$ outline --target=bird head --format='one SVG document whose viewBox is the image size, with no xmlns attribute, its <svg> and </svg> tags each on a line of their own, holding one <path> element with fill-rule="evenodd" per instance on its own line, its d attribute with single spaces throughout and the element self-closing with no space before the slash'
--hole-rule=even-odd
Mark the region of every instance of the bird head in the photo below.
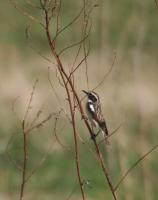
<svg viewBox="0 0 158 200">
<path fill-rule="evenodd" d="M 88 99 L 89 100 L 93 102 L 97 102 L 99 99 L 99 97 L 97 93 L 93 91 L 89 91 L 81 90 L 87 95 Z"/>
</svg>

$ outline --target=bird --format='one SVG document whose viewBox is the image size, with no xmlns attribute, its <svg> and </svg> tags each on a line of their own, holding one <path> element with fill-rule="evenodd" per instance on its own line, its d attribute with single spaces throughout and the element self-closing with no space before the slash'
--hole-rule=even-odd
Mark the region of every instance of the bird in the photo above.
<svg viewBox="0 0 158 200">
<path fill-rule="evenodd" d="M 109 136 L 108 130 L 107 128 L 105 119 L 102 112 L 100 100 L 99 96 L 96 92 L 92 91 L 88 91 L 82 90 L 86 95 L 87 97 L 86 108 L 87 116 L 91 123 L 92 128 L 92 132 L 94 127 L 95 127 L 99 129 L 98 133 L 94 135 L 98 135 L 101 130 L 102 133 L 104 138 L 107 138 L 108 134 Z"/>
</svg>

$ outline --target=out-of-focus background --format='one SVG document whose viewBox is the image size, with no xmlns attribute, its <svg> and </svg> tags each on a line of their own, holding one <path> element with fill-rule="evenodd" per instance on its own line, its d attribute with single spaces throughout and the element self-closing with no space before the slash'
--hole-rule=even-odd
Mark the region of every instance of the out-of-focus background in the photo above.
<svg viewBox="0 0 158 200">
<path fill-rule="evenodd" d="M 110 140 L 107 154 L 103 148 L 103 154 L 108 163 L 110 174 L 115 186 L 127 169 L 142 155 L 158 142 L 158 100 L 158 12 L 154 0 L 116 0 L 104 0 L 96 1 L 92 0 L 90 4 L 98 4 L 92 13 L 92 28 L 90 37 L 91 45 L 88 60 L 89 88 L 94 88 L 109 70 L 116 54 L 116 59 L 113 69 L 101 86 L 95 91 L 100 94 L 103 110 L 106 117 L 107 125 L 110 132 L 114 131 L 121 123 L 121 127 Z M 22 137 L 21 122 L 27 107 L 34 82 L 38 79 L 37 85 L 27 120 L 31 122 L 38 111 L 42 111 L 40 118 L 44 119 L 49 113 L 59 111 L 61 107 L 67 108 L 67 100 L 56 76 L 55 66 L 45 60 L 40 54 L 44 55 L 53 61 L 44 32 L 38 25 L 30 21 L 16 10 L 8 1 L 0 1 L 0 8 L 0 95 L 0 194 L 0 198 L 5 200 L 18 199 L 21 177 L 21 172 L 18 168 L 22 163 Z M 42 127 L 32 132 L 29 136 L 29 142 L 28 175 L 33 169 L 38 168 L 26 185 L 25 197 L 29 200 L 36 199 L 63 199 L 81 199 L 76 174 L 74 157 L 68 150 L 61 147 L 54 136 L 54 120 L 53 118 Z M 130 174 L 120 186 L 118 192 L 121 200 L 156 200 L 158 196 L 158 170 L 157 151 L 155 151 L 138 166 Z M 84 144 L 80 144 L 81 173 L 83 178 L 89 182 L 84 186 L 87 199 L 112 199 L 111 195 L 101 170 L 96 160 Z M 82 1 L 63 0 L 61 12 L 61 26 L 67 24 L 81 9 Z M 57 131 L 62 142 L 68 147 L 73 148 L 73 137 L 71 128 L 64 113 L 58 121 Z M 58 41 L 59 49 L 78 40 L 81 33 L 79 21 L 62 34 Z M 81 97 L 83 97 L 81 90 L 87 88 L 85 73 L 85 65 L 82 65 L 76 77 L 76 87 Z M 19 1 L 20 5 L 35 16 L 41 19 L 42 15 L 40 10 L 34 9 L 24 1 Z M 79 117 L 78 119 L 78 129 L 83 138 L 92 146 L 88 133 Z M 62 56 L 66 68 L 73 63 L 75 48 Z M 48 73 L 48 69 L 54 88 L 50 85 Z M 32 3 L 39 3 L 37 0 Z M 59 97 L 57 100 L 56 92 Z"/>
</svg>

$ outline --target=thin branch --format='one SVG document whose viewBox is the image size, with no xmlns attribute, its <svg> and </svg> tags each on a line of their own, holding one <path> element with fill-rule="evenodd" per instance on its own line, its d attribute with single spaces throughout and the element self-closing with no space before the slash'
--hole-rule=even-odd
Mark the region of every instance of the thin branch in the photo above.
<svg viewBox="0 0 158 200">
<path fill-rule="evenodd" d="M 27 135 L 25 131 L 25 122 L 24 120 L 22 125 L 23 133 L 23 161 L 22 174 L 22 178 L 20 192 L 20 200 L 23 200 L 25 186 L 26 184 L 26 176 L 27 160 L 28 156 L 27 154 L 28 148 L 28 144 Z"/>
<path fill-rule="evenodd" d="M 31 127 L 34 126 L 34 125 L 41 115 L 42 113 L 42 109 L 40 109 L 36 114 L 29 126 Z"/>
<path fill-rule="evenodd" d="M 25 112 L 24 117 L 22 122 L 22 126 L 23 142 L 23 158 L 22 175 L 22 179 L 20 189 L 20 200 L 23 200 L 25 187 L 26 183 L 26 172 L 27 168 L 28 152 L 28 141 L 27 134 L 28 136 L 26 129 L 25 131 L 26 118 L 28 117 L 29 111 L 31 107 L 31 104 L 33 99 L 34 93 L 38 80 L 36 80 L 33 86 L 32 93 L 31 91 L 30 97 L 27 108 Z"/>
<path fill-rule="evenodd" d="M 25 182 L 29 182 L 28 181 L 36 172 L 40 167 L 41 165 L 42 167 L 42 165 L 45 161 L 47 157 L 50 150 L 54 144 L 55 142 L 52 144 L 50 141 L 50 144 L 46 152 L 41 159 L 36 168 L 32 170 L 32 171 L 26 178 Z"/>
<path fill-rule="evenodd" d="M 29 112 L 31 108 L 31 104 L 33 99 L 35 89 L 38 82 L 38 80 L 37 78 L 33 86 L 32 93 L 31 91 L 29 102 L 25 113 L 23 121 L 23 122 L 25 126 L 26 119 L 28 116 Z M 24 126 L 24 128 L 25 128 L 25 127 Z"/>
<path fill-rule="evenodd" d="M 68 82 L 71 88 L 79 106 L 80 111 L 82 118 L 83 118 L 86 125 L 89 131 L 89 133 L 93 139 L 94 144 L 95 146 L 96 152 L 98 156 L 100 165 L 101 165 L 102 169 L 107 181 L 114 199 L 117 200 L 117 199 L 112 183 L 106 168 L 104 162 L 102 155 L 99 149 L 99 147 L 94 137 L 94 135 L 91 129 L 89 124 L 85 118 L 84 117 L 85 115 L 78 96 L 74 87 L 73 88 L 73 84 L 69 78 L 69 77 L 66 73 L 60 60 L 58 56 L 55 51 L 54 47 L 52 47 L 52 44 L 50 38 L 49 32 L 47 30 L 47 36 L 50 46 L 52 53 L 56 60 L 60 68 L 59 69 L 60 74 L 64 83 L 66 91 L 68 96 L 71 113 L 73 122 L 72 124 L 73 124 L 74 135 L 76 135 L 76 129 L 74 125 L 75 125 L 74 118 L 72 111 L 71 102 L 68 87 L 67 89 L 67 85 L 65 81 L 65 77 Z M 83 186 L 82 183 L 80 175 L 79 165 L 78 161 L 78 157 L 76 157 L 75 161 L 76 159 L 77 170 L 80 186 L 81 191 L 82 195 L 82 198 L 85 199 L 84 192 L 82 186 Z M 75 140 L 75 148 L 77 144 L 77 139 L 75 138 L 76 142 Z M 78 156 L 78 153 L 77 154 Z"/>
<path fill-rule="evenodd" d="M 67 92 L 68 96 L 68 100 L 69 98 L 69 91 L 67 87 L 67 85 L 63 76 L 63 74 L 66 78 L 74 94 L 76 99 L 79 106 L 80 111 L 82 118 L 83 118 L 86 125 L 93 140 L 100 165 L 101 165 L 102 169 L 107 181 L 114 199 L 117 200 L 117 199 L 112 183 L 106 168 L 104 162 L 102 155 L 99 149 L 99 147 L 94 137 L 94 135 L 91 129 L 89 124 L 85 118 L 84 117 L 85 115 L 83 109 L 81 105 L 80 100 L 76 92 L 74 86 L 73 88 L 73 84 L 66 73 L 60 60 L 53 47 L 51 46 L 50 45 L 53 54 L 57 62 L 60 67 L 59 70 L 61 75 L 64 82 L 65 88 Z M 76 161 L 78 175 L 80 186 L 81 191 L 83 199 L 85 199 L 83 190 L 82 185 L 83 187 L 80 176 L 80 171 L 78 167 L 78 163 L 77 156 Z M 49 42 L 49 44 L 51 44 L 49 35 L 47 35 Z M 73 128 L 75 128 L 74 123 L 71 124 L 73 124 Z M 73 108 L 70 105 L 71 109 Z M 76 132 L 76 128 L 74 131 Z M 72 110 L 71 111 L 72 113 Z"/>
<path fill-rule="evenodd" d="M 107 136 L 105 138 L 98 142 L 98 146 L 99 145 L 109 138 L 116 133 L 117 133 L 117 131 L 121 128 L 122 124 L 122 122 L 118 127 Z"/>
<path fill-rule="evenodd" d="M 89 14 L 87 18 L 86 9 L 86 0 L 83 0 L 84 8 L 84 21 L 85 27 L 83 31 L 83 36 L 87 35 L 86 34 L 86 30 L 88 25 L 89 18 Z M 88 66 L 87 59 L 85 56 L 85 62 L 86 76 L 87 87 L 89 88 L 89 84 L 88 73 Z M 86 55 L 86 43 L 84 39 L 83 43 L 83 47 L 84 55 Z"/>
<path fill-rule="evenodd" d="M 10 152 L 6 151 L 7 159 L 12 165 L 16 167 L 17 170 L 22 171 L 23 171 L 22 167 L 15 161 L 9 153 Z"/>
<path fill-rule="evenodd" d="M 62 110 L 61 109 L 55 118 L 54 127 L 54 133 L 56 140 L 61 147 L 65 150 L 71 151 L 71 148 L 66 146 L 66 145 L 61 142 L 58 136 L 57 131 L 57 125 L 59 118 L 59 116 Z"/>
<path fill-rule="evenodd" d="M 31 91 L 30 97 L 26 111 L 24 115 L 24 117 L 22 122 L 22 126 L 23 142 L 23 160 L 22 173 L 22 177 L 20 189 L 20 200 L 23 200 L 25 187 L 26 183 L 26 172 L 27 168 L 28 152 L 28 137 L 27 139 L 28 135 L 26 129 L 25 130 L 26 118 L 28 117 L 29 111 L 31 107 L 31 104 L 33 99 L 34 93 L 38 80 L 36 80 L 33 86 L 32 93 Z"/>
<path fill-rule="evenodd" d="M 28 43 L 29 48 L 31 48 L 31 50 L 32 50 L 38 55 L 48 62 L 54 65 L 56 64 L 54 63 L 48 58 L 39 51 L 40 50 L 35 49 L 35 48 L 32 44 L 30 40 L 30 32 L 31 26 L 30 25 L 26 27 L 25 31 L 26 39 Z"/>
<path fill-rule="evenodd" d="M 50 142 L 50 144 L 46 152 L 41 159 L 36 168 L 35 167 L 33 171 L 32 169 L 32 171 L 26 178 L 25 182 L 28 182 L 30 178 L 34 175 L 39 168 L 45 161 L 47 157 L 50 150 L 56 142 L 55 139 L 52 145 L 52 142 Z M 61 111 L 63 111 L 62 109 Z"/>
<path fill-rule="evenodd" d="M 81 40 L 85 37 L 85 33 L 88 37 L 89 35 L 91 30 L 92 24 L 91 22 L 88 32 L 87 30 L 86 32 L 86 28 L 88 27 L 88 21 L 89 23 L 88 19 L 89 21 L 89 16 L 92 10 L 91 8 L 87 15 L 85 15 L 85 9 L 87 2 L 88 1 L 84 2 L 86 1 L 82 2 L 84 3 L 84 22 L 82 28 L 81 39 Z M 83 47 L 84 46 L 83 42 L 84 44 L 86 40 L 85 40 L 81 43 L 80 44 L 80 45 L 78 49 L 74 60 L 71 68 L 71 72 L 72 72 L 75 66 L 75 64 L 80 53 L 82 46 L 83 43 Z M 84 47 L 84 55 L 86 54 L 86 50 L 85 52 L 86 49 Z M 85 17 L 87 17 L 87 21 L 86 19 L 85 21 Z M 87 68 L 86 71 L 88 74 Z M 85 59 L 87 59 L 86 57 Z M 86 24 L 85 22 L 86 21 Z"/>
<path fill-rule="evenodd" d="M 157 144 L 154 146 L 147 152 L 134 163 L 125 173 L 117 184 L 114 189 L 116 191 L 124 180 L 126 177 L 127 179 L 128 174 L 143 160 L 157 148 L 158 148 L 158 144 Z"/>
<path fill-rule="evenodd" d="M 41 11 L 42 8 L 41 7 L 36 5 L 29 0 L 25 0 L 27 1 L 25 2 L 33 8 L 40 9 Z"/>
<path fill-rule="evenodd" d="M 16 0 L 9 0 L 14 7 L 23 15 L 27 17 L 32 21 L 38 24 L 43 28 L 45 29 L 44 23 L 43 25 L 38 19 L 37 19 L 31 15 L 26 11 L 22 8 L 21 8 L 16 4 L 18 3 L 14 1 Z"/>
<path fill-rule="evenodd" d="M 59 56 L 64 52 L 69 49 L 78 45 L 79 45 L 87 39 L 89 35 L 86 35 L 85 37 L 78 42 L 72 44 L 62 49 L 58 54 Z"/>
<path fill-rule="evenodd" d="M 14 114 L 16 114 L 15 109 L 15 105 L 20 97 L 21 96 L 17 96 L 12 102 L 11 105 L 11 109 Z"/>
<path fill-rule="evenodd" d="M 10 138 L 9 139 L 8 144 L 7 142 L 6 148 L 4 154 L 5 155 L 6 153 L 7 160 L 12 164 L 19 170 L 22 171 L 22 167 L 19 165 L 18 164 L 12 157 L 10 154 L 8 148 L 9 150 L 9 146 L 15 136 L 15 135 L 16 134 L 12 133 Z"/>
<path fill-rule="evenodd" d="M 66 200 L 70 200 L 70 199 L 76 190 L 77 189 L 77 185 L 75 185 L 75 186 L 71 192 L 66 199 Z"/>
<path fill-rule="evenodd" d="M 89 144 L 77 133 L 77 135 L 82 145 L 85 145 L 86 147 L 95 159 L 98 161 L 98 158 L 93 150 Z"/>
<path fill-rule="evenodd" d="M 15 97 L 11 103 L 11 110 L 14 116 L 17 120 L 17 122 L 21 124 L 21 121 L 17 114 L 16 109 L 15 111 L 15 107 L 17 103 L 17 102 L 20 98 L 20 96 L 17 96 L 16 99 Z M 18 129 L 18 128 L 17 127 L 17 129 Z"/>
<path fill-rule="evenodd" d="M 89 10 L 90 11 L 86 11 L 86 5 L 88 1 L 84 0 L 83 0 L 84 8 L 84 14 L 83 19 L 84 17 L 83 26 L 83 30 L 82 34 L 84 38 L 85 37 L 89 23 L 90 19 L 90 16 L 93 10 L 96 6 L 97 5 L 93 5 Z M 85 65 L 85 71 L 87 87 L 89 88 L 89 84 L 88 71 L 88 64 L 86 54 L 86 40 L 84 40 L 83 43 L 83 50 L 85 57 L 85 61 L 84 59 Z M 90 33 L 92 25 L 92 21 L 91 21 L 89 30 L 88 31 L 88 36 Z"/>
<path fill-rule="evenodd" d="M 34 125 L 26 130 L 26 133 L 29 133 L 35 129 L 40 127 L 44 125 L 44 124 L 50 120 L 55 113 L 52 113 L 50 114 L 44 119 L 40 122 Z"/>
<path fill-rule="evenodd" d="M 54 65 L 56 64 L 50 60 L 52 59 L 50 59 L 44 55 L 39 51 L 34 48 L 30 43 L 29 46 L 35 53 L 41 57 L 46 61 Z"/>
<path fill-rule="evenodd" d="M 86 53 L 88 54 L 84 56 L 84 57 L 75 68 L 74 70 L 70 72 L 67 82 L 68 85 L 69 81 L 74 74 L 76 70 L 80 67 L 83 62 L 85 61 L 86 57 L 88 57 L 89 53 L 89 52 Z"/>
<path fill-rule="evenodd" d="M 79 162 L 78 151 L 78 147 L 76 131 L 75 119 L 73 111 L 71 98 L 70 93 L 65 80 L 63 72 L 65 72 L 63 68 L 62 64 L 55 50 L 54 43 L 52 43 L 51 35 L 50 34 L 49 27 L 48 14 L 46 10 L 45 9 L 45 13 L 46 19 L 45 17 L 46 23 L 46 33 L 48 41 L 49 44 L 53 55 L 55 58 L 57 62 L 59 71 L 63 82 L 64 84 L 68 99 L 69 105 L 72 121 L 72 126 L 74 135 L 75 145 L 75 155 L 76 167 L 78 179 L 81 192 L 83 200 L 85 200 L 85 194 L 84 194 L 82 182 L 80 172 Z"/>
<path fill-rule="evenodd" d="M 77 61 L 77 59 L 80 53 L 82 45 L 80 44 L 77 51 L 76 55 L 71 68 L 71 73 L 73 71 L 75 64 Z M 82 38 L 82 37 L 81 36 L 81 38 Z"/>
<path fill-rule="evenodd" d="M 57 92 L 56 91 L 50 76 L 50 67 L 48 67 L 48 81 L 49 81 L 50 85 L 53 90 L 53 91 L 59 104 L 59 103 L 61 104 L 61 100 Z M 56 74 L 57 74 L 57 71 L 56 71 Z M 56 76 L 57 77 L 57 76 Z M 58 78 L 57 79 L 58 79 Z M 60 82 L 59 82 L 60 83 Z"/>
<path fill-rule="evenodd" d="M 84 116 L 85 116 L 82 106 L 80 102 L 80 100 L 73 85 L 70 78 L 69 80 L 67 75 L 64 70 L 63 72 L 65 76 L 66 76 L 69 83 L 71 87 L 77 101 L 80 111 L 80 113 L 85 123 L 93 141 L 96 151 L 100 165 L 101 165 L 102 169 L 107 181 L 109 186 L 114 199 L 117 200 L 117 198 L 114 190 L 113 185 L 110 178 L 104 162 L 102 155 L 99 149 L 99 147 L 96 141 L 96 137 L 95 139 L 94 134 L 88 122 L 85 118 Z M 61 65 L 62 67 L 62 64 Z"/>
<path fill-rule="evenodd" d="M 56 36 L 58 34 L 59 30 L 59 20 L 61 8 L 61 0 L 59 1 L 59 5 L 56 19 Z"/>
<path fill-rule="evenodd" d="M 90 51 L 90 46 L 87 52 L 85 56 L 84 54 L 83 60 L 82 58 L 81 60 L 73 70 L 70 74 L 68 78 L 69 81 L 71 77 L 77 69 L 78 69 L 88 56 Z"/>
<path fill-rule="evenodd" d="M 64 85 L 61 81 L 59 76 L 58 75 L 58 70 L 56 70 L 56 77 L 58 80 L 60 86 L 63 87 L 64 87 Z"/>
<path fill-rule="evenodd" d="M 62 32 L 68 28 L 74 23 L 77 21 L 77 20 L 81 15 L 84 9 L 84 7 L 83 7 L 74 19 L 69 23 L 58 31 L 55 36 L 52 42 L 54 44 L 57 38 Z"/>
<path fill-rule="evenodd" d="M 99 160 L 101 166 L 104 174 L 108 183 L 109 186 L 114 199 L 115 200 L 117 200 L 117 197 L 115 193 L 115 189 L 114 188 L 110 177 L 108 171 L 106 167 L 101 153 L 99 149 L 99 147 L 95 139 L 93 139 L 93 140 L 96 150 Z"/>
<path fill-rule="evenodd" d="M 112 183 L 107 170 L 101 153 L 99 149 L 99 147 L 97 143 L 93 133 L 88 122 L 87 121 L 84 117 L 84 112 L 77 93 L 74 87 L 73 83 L 65 71 L 65 70 L 61 61 L 57 53 L 55 48 L 54 43 L 52 43 L 51 37 L 49 29 L 49 24 L 46 10 L 46 33 L 48 41 L 52 54 L 56 60 L 60 74 L 64 84 L 68 99 L 69 105 L 72 121 L 72 126 L 74 135 L 75 147 L 75 156 L 76 166 L 79 183 L 82 196 L 83 200 L 85 199 L 85 195 L 83 189 L 83 183 L 81 179 L 79 164 L 78 149 L 77 137 L 76 128 L 75 116 L 73 112 L 71 97 L 69 91 L 66 81 L 68 81 L 69 85 L 78 104 L 81 116 L 82 116 L 92 138 L 94 143 L 97 155 L 99 159 L 99 162 L 102 168 L 104 174 L 108 183 L 110 189 L 114 199 L 117 200 L 117 199 Z"/>
<path fill-rule="evenodd" d="M 103 83 L 111 72 L 113 70 L 115 63 L 117 55 L 118 54 L 114 53 L 114 58 L 111 66 L 107 73 L 106 73 L 102 79 L 97 85 L 98 86 L 96 86 L 92 89 L 95 90 L 103 84 Z"/>
</svg>

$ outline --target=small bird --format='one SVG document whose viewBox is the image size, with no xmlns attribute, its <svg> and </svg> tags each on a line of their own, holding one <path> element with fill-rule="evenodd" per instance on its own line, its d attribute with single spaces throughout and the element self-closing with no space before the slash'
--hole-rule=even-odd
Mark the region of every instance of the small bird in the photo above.
<svg viewBox="0 0 158 200">
<path fill-rule="evenodd" d="M 108 132 L 105 120 L 103 116 L 102 110 L 101 109 L 101 105 L 100 101 L 99 96 L 96 92 L 92 91 L 88 91 L 82 90 L 87 96 L 86 110 L 88 117 L 88 118 L 91 122 L 92 127 L 92 131 L 93 131 L 93 127 L 95 127 L 99 128 L 99 130 L 97 134 L 96 135 L 101 131 L 102 131 L 104 139 L 105 138 L 108 136 Z"/>
</svg>

